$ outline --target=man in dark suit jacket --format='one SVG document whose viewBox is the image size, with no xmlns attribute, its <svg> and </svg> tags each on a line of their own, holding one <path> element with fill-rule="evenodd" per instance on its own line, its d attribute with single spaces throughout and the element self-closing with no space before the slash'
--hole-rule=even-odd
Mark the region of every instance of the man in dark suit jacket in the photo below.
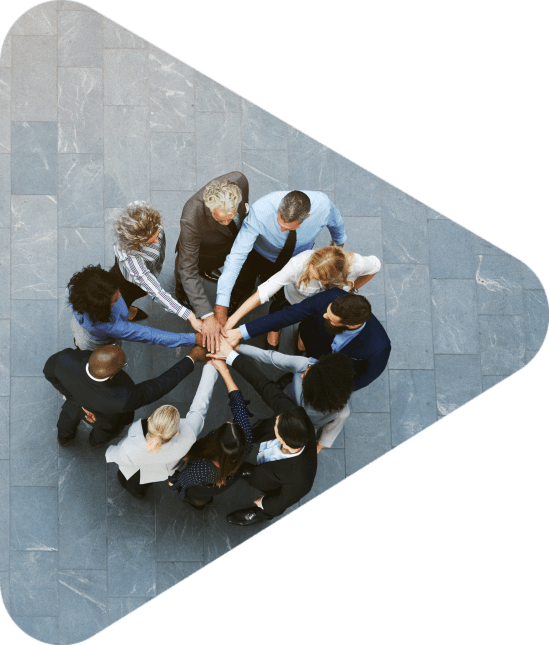
<svg viewBox="0 0 549 645">
<path fill-rule="evenodd" d="M 134 410 L 157 400 L 172 390 L 176 385 L 193 371 L 195 361 L 205 361 L 205 350 L 196 344 L 188 355 L 158 377 L 136 384 L 123 368 L 127 363 L 123 350 L 115 345 L 105 345 L 90 352 L 77 349 L 65 349 L 48 358 L 43 370 L 45 377 L 66 399 L 63 405 L 58 422 L 58 443 L 64 447 L 74 438 L 79 423 L 84 417 L 94 425 L 88 440 L 91 446 L 97 447 L 106 443 L 118 435 L 125 425 L 134 421 Z"/>
<path fill-rule="evenodd" d="M 247 478 L 250 485 L 264 492 L 263 496 L 255 500 L 253 507 L 236 511 L 227 515 L 227 522 L 244 526 L 252 524 L 260 520 L 271 519 L 284 513 L 286 509 L 295 504 L 311 490 L 317 470 L 317 455 L 315 434 L 313 425 L 302 407 L 297 406 L 275 383 L 269 380 L 252 361 L 234 351 L 227 356 L 227 362 L 252 385 L 268 406 L 275 412 L 275 416 L 261 422 L 253 428 L 253 443 L 260 443 L 260 451 L 258 455 L 258 465 L 245 463 L 241 471 L 242 477 Z"/>
<path fill-rule="evenodd" d="M 219 335 L 226 319 L 218 320 L 219 309 L 213 307 L 205 293 L 200 276 L 216 283 L 220 275 L 218 269 L 222 267 L 236 237 L 248 212 L 248 200 L 249 188 L 247 179 L 242 173 L 235 171 L 214 179 L 196 193 L 184 205 L 180 224 L 181 232 L 176 248 L 177 257 L 175 267 L 176 289 L 176 297 L 181 304 L 194 310 L 197 317 L 204 320 L 203 334 L 209 348 L 214 351 L 214 339 L 219 347 Z"/>
<path fill-rule="evenodd" d="M 387 365 L 391 349 L 391 343 L 382 325 L 371 312 L 370 303 L 361 295 L 351 295 L 338 288 L 333 288 L 306 299 L 301 302 L 260 318 L 228 332 L 231 344 L 236 345 L 242 338 L 246 340 L 270 331 L 282 328 L 301 321 L 298 344 L 298 349 L 305 350 L 307 356 L 316 358 L 337 351 L 347 354 L 353 360 L 355 391 L 367 386 L 383 372 Z"/>
</svg>

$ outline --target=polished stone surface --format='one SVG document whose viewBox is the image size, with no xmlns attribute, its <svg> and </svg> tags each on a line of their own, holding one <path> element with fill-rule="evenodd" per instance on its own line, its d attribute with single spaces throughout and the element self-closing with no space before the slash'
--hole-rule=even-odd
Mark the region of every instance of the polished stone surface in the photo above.
<svg viewBox="0 0 549 645">
<path fill-rule="evenodd" d="M 0 61 L 0 279 L 11 291 L 0 303 L 0 584 L 5 602 L 19 627 L 38 640 L 67 645 L 89 638 L 270 525 L 264 521 L 245 529 L 226 523 L 228 512 L 251 506 L 260 493 L 241 479 L 200 513 L 186 504 L 162 481 L 148 488 L 144 500 L 133 498 L 118 482 L 116 464 L 105 464 L 105 447 L 94 449 L 88 445 L 89 424 L 80 423 L 75 440 L 62 449 L 56 442 L 56 423 L 63 399 L 41 375 L 47 357 L 73 344 L 65 284 L 84 265 L 99 263 L 109 269 L 114 262 L 112 224 L 130 201 L 146 199 L 161 213 L 167 238 L 166 258 L 159 281 L 173 294 L 175 253 L 183 205 L 201 186 L 220 174 L 239 169 L 250 179 L 250 203 L 272 190 L 323 190 L 345 218 L 348 251 L 379 257 L 383 267 L 361 290 L 391 338 L 392 353 L 388 368 L 369 386 L 351 396 L 351 415 L 331 448 L 321 450 L 313 490 L 275 522 L 380 457 L 499 382 L 532 360 L 544 340 L 549 316 L 546 294 L 533 269 L 331 150 L 117 24 L 74 1 L 40 4 L 19 19 L 3 45 Z M 124 342 L 129 374 L 138 382 L 160 374 L 190 351 Z M 203 369 L 199 366 L 163 399 L 136 412 L 136 419 L 148 416 L 163 402 L 187 415 Z M 150 315 L 143 324 L 173 331 L 191 331 L 191 327 L 145 297 L 135 303 Z M 230 418 L 225 387 L 218 382 L 201 435 Z M 246 382 L 238 375 L 234 376 L 257 420 L 272 413 Z M 281 350 L 291 353 L 296 329 L 284 330 Z M 316 239 L 317 249 L 331 242 L 326 228 Z M 280 370 L 263 367 L 271 379 L 280 377 Z M 206 294 L 214 300 L 216 286 L 206 283 Z M 251 320 L 267 312 L 264 305 L 249 315 Z"/>
</svg>

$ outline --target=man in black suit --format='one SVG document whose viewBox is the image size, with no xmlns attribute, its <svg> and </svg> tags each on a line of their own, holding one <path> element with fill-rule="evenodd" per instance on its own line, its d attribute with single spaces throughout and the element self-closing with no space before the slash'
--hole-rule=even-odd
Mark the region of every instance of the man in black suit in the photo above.
<svg viewBox="0 0 549 645">
<path fill-rule="evenodd" d="M 136 384 L 123 369 L 127 364 L 123 350 L 116 345 L 103 345 L 92 352 L 75 349 L 65 349 L 55 354 L 48 359 L 43 370 L 46 379 L 66 398 L 58 420 L 58 443 L 65 447 L 75 436 L 79 422 L 84 418 L 93 424 L 88 441 L 92 447 L 99 447 L 116 437 L 126 424 L 133 423 L 135 410 L 157 400 L 169 392 L 194 370 L 194 361 L 205 361 L 205 350 L 198 345 L 194 346 L 189 354 L 158 377 Z"/>
<path fill-rule="evenodd" d="M 246 478 L 251 486 L 263 491 L 264 495 L 255 500 L 253 507 L 239 510 L 227 515 L 227 522 L 244 526 L 253 524 L 260 520 L 271 519 L 284 513 L 286 509 L 295 504 L 312 489 L 317 467 L 317 455 L 315 434 L 313 425 L 303 408 L 295 404 L 274 382 L 269 380 L 252 361 L 232 350 L 227 357 L 227 363 L 235 368 L 254 388 L 270 408 L 275 412 L 275 416 L 261 422 L 253 428 L 253 443 L 261 443 L 256 465 L 245 463 L 242 469 L 242 477 Z"/>
</svg>

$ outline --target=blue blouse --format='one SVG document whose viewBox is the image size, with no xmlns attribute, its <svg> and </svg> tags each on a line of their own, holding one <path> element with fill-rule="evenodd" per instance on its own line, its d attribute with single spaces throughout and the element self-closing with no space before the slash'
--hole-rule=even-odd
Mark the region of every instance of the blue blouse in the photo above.
<svg viewBox="0 0 549 645">
<path fill-rule="evenodd" d="M 170 488 L 178 493 L 179 499 L 184 499 L 187 487 L 194 486 L 207 485 L 213 487 L 218 477 L 218 468 L 214 465 L 212 461 L 205 459 L 192 459 L 187 464 L 186 468 L 181 472 L 168 477 L 168 481 L 174 485 Z M 239 424 L 244 431 L 246 438 L 246 446 L 244 458 L 251 452 L 253 445 L 252 431 L 247 408 L 240 390 L 235 390 L 229 393 L 229 401 L 234 418 L 234 422 Z M 227 477 L 226 482 L 227 484 L 234 478 L 234 474 Z M 216 430 L 213 430 L 205 436 L 209 436 Z"/>
</svg>

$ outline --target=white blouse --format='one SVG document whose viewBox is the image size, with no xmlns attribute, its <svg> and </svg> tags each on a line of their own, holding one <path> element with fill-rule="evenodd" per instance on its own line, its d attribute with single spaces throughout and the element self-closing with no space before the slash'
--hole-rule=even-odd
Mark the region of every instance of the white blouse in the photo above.
<svg viewBox="0 0 549 645">
<path fill-rule="evenodd" d="M 293 257 L 280 271 L 258 287 L 258 292 L 261 304 L 266 302 L 283 286 L 286 298 L 291 305 L 301 302 L 307 298 L 321 292 L 323 288 L 318 280 L 311 279 L 308 286 L 302 286 L 298 289 L 297 285 L 302 274 L 307 267 L 309 259 L 315 250 L 306 250 Z M 353 283 L 358 277 L 377 273 L 381 267 L 380 260 L 375 256 L 362 256 L 353 252 L 353 259 L 347 279 Z M 349 286 L 341 287 L 346 291 L 350 290 Z"/>
</svg>

